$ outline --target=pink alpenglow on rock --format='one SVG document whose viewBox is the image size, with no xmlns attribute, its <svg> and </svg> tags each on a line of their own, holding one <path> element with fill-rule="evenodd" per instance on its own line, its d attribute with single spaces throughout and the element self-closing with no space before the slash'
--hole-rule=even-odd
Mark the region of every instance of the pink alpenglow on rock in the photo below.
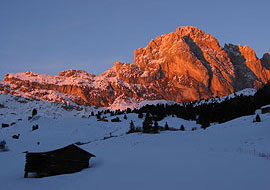
<svg viewBox="0 0 270 190">
<path fill-rule="evenodd" d="M 161 35 L 154 39 L 144 48 L 139 48 L 134 51 L 134 64 L 116 62 L 114 66 L 100 75 L 96 76 L 81 70 L 68 70 L 59 73 L 59 76 L 37 74 L 29 71 L 22 73 L 10 74 L 6 74 L 4 81 L 0 81 L 0 93 L 4 93 L 9 94 L 54 102 L 71 103 L 69 102 L 85 105 L 103 107 L 108 107 L 116 102 L 140 102 L 144 100 L 169 100 L 179 102 L 187 102 L 219 96 L 225 96 L 245 88 L 257 88 L 268 82 L 270 78 L 270 53 L 265 54 L 262 59 L 257 58 L 256 54 L 250 47 L 246 46 L 227 44 L 224 47 L 220 46 L 218 41 L 211 35 L 195 27 L 187 26 L 177 28 L 176 32 L 168 34 Z"/>
</svg>

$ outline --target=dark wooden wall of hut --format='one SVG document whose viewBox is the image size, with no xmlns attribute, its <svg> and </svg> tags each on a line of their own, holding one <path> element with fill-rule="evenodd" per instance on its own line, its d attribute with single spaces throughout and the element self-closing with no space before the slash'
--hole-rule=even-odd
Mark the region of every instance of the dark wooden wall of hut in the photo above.
<svg viewBox="0 0 270 190">
<path fill-rule="evenodd" d="M 28 177 L 28 172 L 33 172 L 37 174 L 37 177 L 41 177 L 68 173 L 72 173 L 80 171 L 85 168 L 89 167 L 89 159 L 92 157 L 96 157 L 90 153 L 87 152 L 74 145 L 69 145 L 69 146 L 56 150 L 48 152 L 38 153 L 27 153 L 26 156 L 25 173 L 25 177 Z"/>
</svg>

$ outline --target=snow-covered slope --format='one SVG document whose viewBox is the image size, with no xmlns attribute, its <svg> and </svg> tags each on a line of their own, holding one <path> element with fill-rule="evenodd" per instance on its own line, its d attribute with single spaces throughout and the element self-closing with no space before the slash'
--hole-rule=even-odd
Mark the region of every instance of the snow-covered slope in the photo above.
<svg viewBox="0 0 270 190">
<path fill-rule="evenodd" d="M 60 118 L 81 117 L 89 117 L 89 112 L 98 111 L 92 107 L 88 107 L 74 104 L 65 104 L 55 103 L 38 100 L 34 100 L 27 98 L 12 96 L 13 95 L 0 94 L 0 104 L 2 105 L 0 108 L 0 121 L 3 123 L 18 122 L 22 119 L 27 120 L 29 116 L 32 116 L 32 110 L 37 109 L 40 116 L 45 116 L 49 118 L 57 118 L 62 117 Z"/>
<path fill-rule="evenodd" d="M 212 98 L 206 100 L 202 100 L 196 103 L 195 105 L 208 104 L 216 102 L 216 103 L 220 103 L 226 100 L 227 99 L 231 99 L 236 97 L 237 96 L 252 96 L 258 91 L 255 89 L 251 88 L 247 88 L 229 95 L 227 96 L 222 97 Z"/>
<path fill-rule="evenodd" d="M 133 99 L 123 101 L 121 98 L 122 97 L 120 97 L 116 99 L 112 105 L 108 107 L 109 109 L 114 110 L 124 110 L 128 108 L 133 109 L 137 108 L 138 109 L 144 106 L 148 105 L 167 104 L 177 104 L 181 105 L 181 103 L 173 102 L 175 101 L 161 100 L 145 100 L 141 102 L 138 102 Z M 204 100 L 201 100 L 195 103 L 195 106 L 203 104 L 207 104 L 215 102 L 220 103 L 227 99 L 231 99 L 236 97 L 237 96 L 252 96 L 258 91 L 255 89 L 251 88 L 247 88 L 229 95 L 218 98 L 212 98 Z"/>
<path fill-rule="evenodd" d="M 137 108 L 138 109 L 146 105 L 150 105 L 165 104 L 177 104 L 176 102 L 165 100 L 146 100 L 139 102 L 136 101 L 132 99 L 129 101 L 124 101 L 120 98 L 118 98 L 111 106 L 107 107 L 112 110 L 124 110 L 128 108 L 133 109 Z"/>
<path fill-rule="evenodd" d="M 0 140 L 5 140 L 10 150 L 6 152 L 0 152 L 0 184 L 1 189 L 13 190 L 20 189 L 52 189 L 62 190 L 77 189 L 128 189 L 132 190 L 143 189 L 217 189 L 221 190 L 236 189 L 252 190 L 257 189 L 267 190 L 270 185 L 269 177 L 270 173 L 270 113 L 260 115 L 263 122 L 253 123 L 255 115 L 242 117 L 223 124 L 214 124 L 205 130 L 200 129 L 199 125 L 192 121 L 188 121 L 174 117 L 167 117 L 158 123 L 163 127 L 167 121 L 170 127 L 179 128 L 183 123 L 186 131 L 164 131 L 159 134 L 143 134 L 139 133 L 126 135 L 130 121 L 134 121 L 135 126 L 141 126 L 144 119 L 139 119 L 137 114 L 127 114 L 128 120 L 123 119 L 123 115 L 117 116 L 123 121 L 118 123 L 110 122 L 111 116 L 106 115 L 109 122 L 98 121 L 94 116 L 88 117 L 93 108 L 86 107 L 74 109 L 70 111 L 63 109 L 61 104 L 55 104 L 39 101 L 30 101 L 26 103 L 19 103 L 25 99 L 16 99 L 7 95 L 1 96 L 0 103 L 7 108 L 0 108 L 1 122 L 6 123 L 17 123 L 7 128 L 0 128 Z M 43 178 L 23 178 L 24 172 L 25 156 L 22 151 L 46 151 L 55 149 L 76 142 L 87 143 L 80 147 L 98 156 L 90 160 L 90 168 L 77 173 Z M 33 108 L 37 108 L 38 114 L 29 121 L 27 116 L 31 116 Z M 39 124 L 39 129 L 32 131 L 32 126 Z M 20 134 L 20 139 L 13 139 L 12 135 Z M 198 128 L 193 132 L 191 128 Z"/>
</svg>

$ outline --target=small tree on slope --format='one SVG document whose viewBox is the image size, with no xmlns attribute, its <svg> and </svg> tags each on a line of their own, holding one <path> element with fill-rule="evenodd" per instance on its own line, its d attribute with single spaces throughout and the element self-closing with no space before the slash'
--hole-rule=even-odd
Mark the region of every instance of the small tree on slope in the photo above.
<svg viewBox="0 0 270 190">
<path fill-rule="evenodd" d="M 164 128 L 165 130 L 169 130 L 169 127 L 167 122 L 166 121 Z"/>
<path fill-rule="evenodd" d="M 159 133 L 159 129 L 158 122 L 156 121 L 154 122 L 153 133 Z"/>
<path fill-rule="evenodd" d="M 143 123 L 143 133 L 148 133 L 152 132 L 152 123 L 153 123 L 151 118 L 148 112 L 145 117 L 145 119 Z"/>
<path fill-rule="evenodd" d="M 130 128 L 128 132 L 127 133 L 127 134 L 132 133 L 136 132 L 135 131 L 135 127 L 132 119 L 130 123 Z"/>
<path fill-rule="evenodd" d="M 32 111 L 32 117 L 36 115 L 37 114 L 37 110 L 34 108 Z"/>
<path fill-rule="evenodd" d="M 185 128 L 183 124 L 182 124 L 180 128 L 181 131 L 185 131 Z"/>
<path fill-rule="evenodd" d="M 261 118 L 260 118 L 259 114 L 257 114 L 255 120 L 257 122 L 261 122 Z"/>
</svg>

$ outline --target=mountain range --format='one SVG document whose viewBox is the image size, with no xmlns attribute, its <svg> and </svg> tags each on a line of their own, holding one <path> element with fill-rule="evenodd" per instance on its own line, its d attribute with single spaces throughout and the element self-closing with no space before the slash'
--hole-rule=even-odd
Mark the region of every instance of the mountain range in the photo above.
<svg viewBox="0 0 270 190">
<path fill-rule="evenodd" d="M 176 32 L 161 35 L 150 41 L 148 45 L 144 48 L 139 48 L 134 51 L 134 60 L 133 64 L 127 63 L 115 62 L 114 66 L 108 69 L 100 75 L 91 74 L 81 70 L 69 70 L 60 72 L 58 76 L 39 74 L 29 71 L 21 73 L 14 73 L 6 74 L 4 80 L 0 82 L 0 93 L 26 97 L 53 102 L 68 103 L 66 104 L 74 103 L 87 106 L 107 107 L 118 104 L 129 104 L 135 102 L 141 102 L 145 100 L 168 100 L 178 102 L 187 102 L 214 97 L 222 97 L 246 88 L 259 88 L 270 80 L 270 53 L 266 53 L 260 60 L 256 55 L 255 51 L 247 46 L 227 44 L 223 47 L 219 44 L 218 40 L 211 35 L 195 27 L 187 26 L 177 28 Z"/>
</svg>

